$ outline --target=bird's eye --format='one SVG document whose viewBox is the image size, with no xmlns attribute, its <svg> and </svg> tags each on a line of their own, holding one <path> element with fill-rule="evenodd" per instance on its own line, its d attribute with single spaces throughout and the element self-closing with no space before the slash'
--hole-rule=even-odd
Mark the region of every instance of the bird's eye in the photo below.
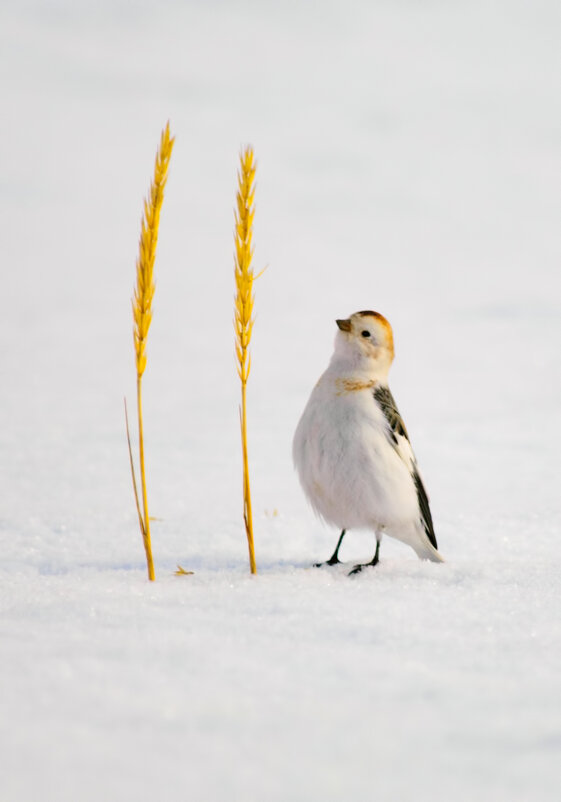
<svg viewBox="0 0 561 802">
<path fill-rule="evenodd" d="M 371 336 L 370 332 L 368 330 L 364 330 L 361 332 L 361 336 L 367 338 Z"/>
</svg>

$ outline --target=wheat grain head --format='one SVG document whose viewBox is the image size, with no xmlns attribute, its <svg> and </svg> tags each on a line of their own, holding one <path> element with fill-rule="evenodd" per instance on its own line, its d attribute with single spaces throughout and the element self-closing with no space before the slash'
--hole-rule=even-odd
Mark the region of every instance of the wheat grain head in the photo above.
<svg viewBox="0 0 561 802">
<path fill-rule="evenodd" d="M 238 362 L 238 373 L 243 384 L 247 382 L 250 370 L 249 346 L 253 327 L 253 285 L 254 275 L 251 264 L 253 254 L 252 245 L 252 232 L 254 213 L 254 186 L 255 168 L 253 150 L 249 145 L 240 153 L 240 170 L 238 174 L 238 185 L 235 224 L 235 279 L 236 287 L 235 310 L 236 353 Z"/>
<path fill-rule="evenodd" d="M 174 140 L 170 135 L 169 121 L 161 134 L 160 143 L 155 161 L 154 179 L 151 183 L 149 195 L 144 202 L 144 212 L 141 222 L 141 233 L 139 243 L 139 252 L 136 264 L 136 284 L 133 301 L 134 338 L 137 374 L 139 378 L 143 375 L 146 365 L 146 341 L 152 318 L 152 304 L 155 288 L 153 273 L 156 251 L 160 214 Z"/>
</svg>

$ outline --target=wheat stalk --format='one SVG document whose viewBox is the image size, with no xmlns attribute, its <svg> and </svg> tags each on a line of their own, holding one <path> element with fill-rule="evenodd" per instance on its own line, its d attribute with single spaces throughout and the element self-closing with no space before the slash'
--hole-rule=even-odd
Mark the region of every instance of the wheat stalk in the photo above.
<svg viewBox="0 0 561 802">
<path fill-rule="evenodd" d="M 136 285 L 132 302 L 134 326 L 134 340 L 137 376 L 137 398 L 140 480 L 142 496 L 142 513 L 141 515 L 129 436 L 129 450 L 135 497 L 146 555 L 149 579 L 153 581 L 155 577 L 151 546 L 150 527 L 146 486 L 142 405 L 142 379 L 146 366 L 146 341 L 152 318 L 152 305 L 155 289 L 153 274 L 156 252 L 160 215 L 169 164 L 175 138 L 170 137 L 169 121 L 161 135 L 160 143 L 155 161 L 154 178 L 151 184 L 148 198 L 144 202 L 144 212 L 141 223 L 141 233 L 139 243 L 139 253 L 136 264 Z"/>
<path fill-rule="evenodd" d="M 241 384 L 241 399 L 240 418 L 243 462 L 243 491 L 244 521 L 248 543 L 250 570 L 253 575 L 257 572 L 254 549 L 253 529 L 247 446 L 247 417 L 246 388 L 251 366 L 249 348 L 253 325 L 253 288 L 254 274 L 251 266 L 252 254 L 252 232 L 254 213 L 254 183 L 255 171 L 253 149 L 247 146 L 240 155 L 240 170 L 238 174 L 238 187 L 235 220 L 235 282 L 236 286 L 235 309 L 235 320 L 237 369 Z"/>
</svg>

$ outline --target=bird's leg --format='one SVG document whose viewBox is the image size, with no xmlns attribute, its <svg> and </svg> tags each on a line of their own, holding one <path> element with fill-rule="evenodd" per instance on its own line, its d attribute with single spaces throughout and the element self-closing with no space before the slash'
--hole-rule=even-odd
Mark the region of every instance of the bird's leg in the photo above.
<svg viewBox="0 0 561 802">
<path fill-rule="evenodd" d="M 314 564 L 314 567 L 320 567 L 324 565 L 329 565 L 331 566 L 340 563 L 338 556 L 339 549 L 341 545 L 343 539 L 346 533 L 346 529 L 343 529 L 338 540 L 336 547 L 333 554 L 326 562 Z"/>
<path fill-rule="evenodd" d="M 377 537 L 375 554 L 372 560 L 368 563 L 355 565 L 351 571 L 349 572 L 349 576 L 359 573 L 364 567 L 377 565 L 379 561 L 380 539 Z"/>
</svg>

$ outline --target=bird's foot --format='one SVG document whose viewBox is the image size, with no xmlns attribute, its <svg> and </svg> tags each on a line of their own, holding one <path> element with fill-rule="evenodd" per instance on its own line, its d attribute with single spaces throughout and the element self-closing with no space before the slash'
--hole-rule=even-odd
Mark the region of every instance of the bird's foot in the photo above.
<svg viewBox="0 0 561 802">
<path fill-rule="evenodd" d="M 365 567 L 373 567 L 378 564 L 378 560 L 374 561 L 376 562 L 372 561 L 364 564 L 359 564 L 355 565 L 351 571 L 349 572 L 348 576 L 352 576 L 357 574 L 361 572 Z"/>
<path fill-rule="evenodd" d="M 377 539 L 375 554 L 370 562 L 363 564 L 356 564 L 347 576 L 351 576 L 361 572 L 364 567 L 372 566 L 376 566 L 379 561 L 380 541 L 381 540 Z"/>
<path fill-rule="evenodd" d="M 336 557 L 332 556 L 329 560 L 323 562 L 315 563 L 314 562 L 314 567 L 332 566 L 340 563 L 341 561 Z"/>
</svg>

